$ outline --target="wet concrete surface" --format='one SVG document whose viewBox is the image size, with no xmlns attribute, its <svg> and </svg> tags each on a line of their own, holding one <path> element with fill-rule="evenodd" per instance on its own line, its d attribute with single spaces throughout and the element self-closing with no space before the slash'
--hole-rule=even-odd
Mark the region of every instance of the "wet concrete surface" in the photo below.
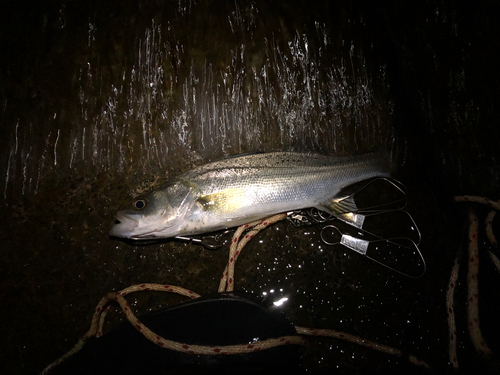
<svg viewBox="0 0 500 375">
<path fill-rule="evenodd" d="M 399 165 L 396 175 L 408 188 L 408 208 L 422 232 L 421 250 L 427 264 L 427 273 L 420 279 L 405 278 L 342 247 L 323 244 L 318 226 L 296 227 L 284 220 L 265 230 L 247 245 L 236 266 L 236 290 L 276 300 L 285 295 L 284 311 L 296 326 L 336 329 L 394 347 L 424 360 L 438 373 L 450 373 L 445 293 L 455 253 L 466 249 L 467 209 L 473 207 L 484 221 L 485 209 L 453 203 L 453 195 L 470 194 L 499 199 L 497 108 L 498 86 L 497 57 L 492 51 L 498 46 L 498 26 L 494 25 L 489 2 L 474 9 L 438 0 L 418 7 L 390 2 L 387 7 L 364 2 L 325 4 L 312 7 L 303 1 L 288 5 L 273 3 L 208 2 L 204 4 L 183 1 L 174 3 L 58 3 L 21 5 L 2 16 L 0 91 L 1 150 L 0 281 L 0 304 L 2 311 L 0 360 L 7 374 L 35 374 L 72 347 L 89 326 L 94 308 L 103 295 L 143 281 L 183 286 L 203 295 L 215 292 L 227 258 L 227 246 L 215 251 L 175 241 L 138 247 L 107 236 L 115 212 L 137 194 L 159 185 L 164 179 L 223 156 L 250 151 L 294 150 L 339 154 L 360 153 L 385 146 Z M 302 369 L 312 373 L 335 370 L 340 373 L 425 373 L 404 358 L 396 358 L 335 339 L 311 338 L 302 358 Z M 497 314 L 498 276 L 486 255 L 481 254 L 480 311 L 484 337 L 494 353 L 499 353 Z M 495 358 L 484 359 L 475 352 L 468 337 L 466 317 L 466 271 L 462 267 L 457 294 L 458 358 L 464 373 L 474 370 L 496 372 Z M 185 300 L 178 296 L 149 293 L 130 296 L 129 301 L 139 314 Z M 125 320 L 120 312 L 109 313 L 108 330 Z M 481 234 L 479 247 L 496 251 Z"/>
</svg>

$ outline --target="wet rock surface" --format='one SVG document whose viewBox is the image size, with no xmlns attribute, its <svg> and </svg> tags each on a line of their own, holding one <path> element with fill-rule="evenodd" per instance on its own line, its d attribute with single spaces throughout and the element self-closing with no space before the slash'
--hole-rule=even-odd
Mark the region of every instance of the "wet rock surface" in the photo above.
<svg viewBox="0 0 500 375">
<path fill-rule="evenodd" d="M 252 151 L 310 151 L 342 155 L 385 148 L 398 166 L 396 175 L 408 188 L 408 209 L 422 231 L 421 249 L 428 271 L 421 279 L 407 279 L 340 246 L 327 246 L 321 241 L 319 226 L 296 227 L 284 220 L 263 231 L 246 246 L 236 265 L 236 290 L 274 299 L 289 298 L 282 308 L 296 326 L 336 329 L 400 349 L 422 359 L 438 372 L 449 372 L 446 286 L 457 249 L 466 250 L 467 206 L 452 203 L 453 195 L 470 194 L 499 199 L 497 107 L 498 83 L 498 30 L 488 4 L 473 9 L 439 0 L 418 7 L 393 3 L 386 7 L 372 2 L 324 3 L 313 6 L 305 1 L 283 6 L 280 2 L 140 2 L 101 3 L 64 2 L 19 4 L 1 16 L 0 120 L 3 136 L 0 140 L 0 194 L 3 213 L 0 217 L 0 304 L 2 312 L 0 360 L 7 374 L 35 374 L 72 347 L 87 330 L 96 305 L 103 295 L 140 282 L 177 284 L 203 295 L 215 292 L 227 258 L 227 245 L 216 252 L 174 240 L 142 247 L 109 238 L 114 213 L 134 196 L 157 186 L 166 178 L 223 156 Z M 340 373 L 425 372 L 402 358 L 396 358 L 335 339 L 312 338 L 302 357 L 302 368 L 311 373 L 336 370 Z M 480 255 L 480 315 L 485 339 L 494 353 L 499 353 L 498 326 L 495 322 L 498 275 L 486 256 Z M 494 371 L 495 361 L 480 358 L 468 339 L 466 315 L 466 271 L 462 267 L 457 294 L 458 358 L 464 372 L 473 369 Z M 128 298 L 139 314 L 185 300 L 179 296 L 139 293 Z M 109 330 L 125 319 L 121 313 L 109 313 Z M 481 234 L 479 247 L 493 249 Z M 487 211 L 476 207 L 481 218 Z"/>
</svg>

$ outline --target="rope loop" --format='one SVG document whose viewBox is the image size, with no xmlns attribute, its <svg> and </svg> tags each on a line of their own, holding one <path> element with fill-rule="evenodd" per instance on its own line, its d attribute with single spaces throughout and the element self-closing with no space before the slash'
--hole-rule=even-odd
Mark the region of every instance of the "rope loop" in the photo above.
<svg viewBox="0 0 500 375">
<path fill-rule="evenodd" d="M 165 284 L 144 283 L 130 286 L 115 293 L 109 293 L 101 299 L 95 310 L 89 331 L 84 335 L 70 351 L 45 368 L 41 374 L 47 374 L 56 366 L 80 350 L 90 338 L 102 336 L 105 317 L 113 304 L 118 304 L 127 319 L 137 331 L 141 332 L 151 342 L 163 348 L 190 354 L 203 355 L 230 355 L 256 352 L 274 347 L 285 345 L 305 345 L 306 341 L 303 336 L 321 336 L 332 337 L 354 343 L 395 356 L 401 356 L 401 351 L 397 349 L 363 339 L 353 335 L 333 330 L 295 327 L 298 335 L 285 336 L 277 338 L 273 338 L 248 344 L 221 346 L 205 346 L 182 343 L 166 339 L 152 331 L 137 318 L 125 298 L 129 294 L 146 291 L 156 291 L 176 293 L 194 299 L 201 296 L 190 290 L 177 286 Z M 233 235 L 229 253 L 229 259 L 220 281 L 219 292 L 234 291 L 234 265 L 244 246 L 258 233 L 263 229 L 288 216 L 284 213 L 240 226 Z M 410 363 L 429 368 L 425 362 L 413 356 L 409 356 Z"/>
</svg>

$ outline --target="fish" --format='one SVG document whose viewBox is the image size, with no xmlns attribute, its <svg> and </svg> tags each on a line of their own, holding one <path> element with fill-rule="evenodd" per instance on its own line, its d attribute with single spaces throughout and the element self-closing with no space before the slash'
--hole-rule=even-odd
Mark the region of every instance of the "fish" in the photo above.
<svg viewBox="0 0 500 375">
<path fill-rule="evenodd" d="M 353 197 L 341 194 L 344 188 L 364 180 L 376 177 L 389 177 L 391 168 L 387 158 L 378 154 L 339 157 L 310 153 L 286 152 L 272 152 L 237 155 L 203 165 L 170 179 L 157 189 L 135 198 L 128 207 L 117 212 L 115 216 L 115 224 L 109 232 L 109 236 L 138 240 L 168 238 L 180 236 L 189 236 L 212 232 L 242 225 L 280 213 L 314 207 L 332 214 L 356 212 L 357 208 Z"/>
</svg>

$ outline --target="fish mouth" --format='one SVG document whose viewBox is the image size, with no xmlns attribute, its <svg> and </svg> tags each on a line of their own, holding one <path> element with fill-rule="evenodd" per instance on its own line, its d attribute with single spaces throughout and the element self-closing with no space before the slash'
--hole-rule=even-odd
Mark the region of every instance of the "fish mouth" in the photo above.
<svg viewBox="0 0 500 375">
<path fill-rule="evenodd" d="M 133 231 L 137 228 L 139 224 L 139 220 L 121 211 L 116 213 L 115 217 L 116 221 L 115 225 L 110 229 L 109 234 L 110 236 L 114 237 L 129 238 L 133 238 Z"/>
<path fill-rule="evenodd" d="M 158 239 L 158 237 L 148 233 L 146 233 L 144 234 L 133 235 L 129 237 L 129 238 L 133 240 L 153 239 Z"/>
</svg>

